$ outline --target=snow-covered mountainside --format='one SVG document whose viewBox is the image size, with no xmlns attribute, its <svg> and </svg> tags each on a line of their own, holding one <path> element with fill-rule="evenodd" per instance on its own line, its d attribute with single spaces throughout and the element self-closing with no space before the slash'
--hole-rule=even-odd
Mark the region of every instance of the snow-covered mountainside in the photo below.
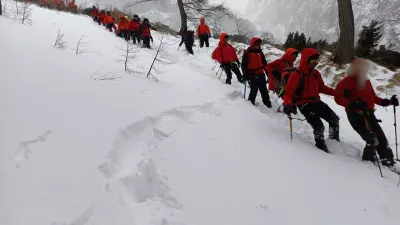
<svg viewBox="0 0 400 225">
<path fill-rule="evenodd" d="M 145 78 L 163 34 L 153 32 L 154 42 L 151 49 L 135 48 L 135 58 L 128 64 L 133 73 L 127 73 L 118 61 L 122 59 L 116 47 L 126 46 L 125 42 L 92 21 L 89 17 L 44 9 L 33 6 L 32 26 L 23 25 L 13 19 L 12 12 L 8 11 L 9 18 L 0 15 L 0 27 L 8 29 L 0 35 L 0 102 L 1 106 L 0 127 L 0 225 L 202 225 L 206 224 L 255 225 L 275 224 L 280 225 L 356 225 L 398 225 L 400 220 L 400 190 L 397 186 L 399 177 L 384 168 L 382 179 L 376 166 L 360 161 L 360 150 L 365 145 L 348 123 L 343 109 L 327 96 L 321 98 L 337 112 L 341 119 L 341 143 L 327 141 L 333 154 L 327 154 L 315 148 L 312 142 L 312 131 L 308 124 L 297 120 L 293 122 L 294 140 L 290 142 L 288 118 L 275 112 L 280 101 L 270 93 L 274 108 L 255 107 L 243 99 L 243 85 L 234 80 L 231 86 L 224 84 L 225 74 L 220 80 L 210 56 L 218 41 L 211 39 L 210 49 L 194 47 L 195 55 L 191 56 L 182 48 L 176 51 L 180 38 L 172 36 L 164 36 L 166 53 L 171 64 L 157 65 L 158 72 L 153 72 L 160 82 Z M 392 111 L 378 107 L 376 111 L 392 147 L 394 143 Z M 59 29 L 69 47 L 62 49 L 53 47 Z M 282 53 L 266 45 L 265 52 L 270 61 Z M 75 46 L 84 33 L 83 54 L 76 55 Z M 374 85 L 381 81 L 373 77 Z"/>
<path fill-rule="evenodd" d="M 127 0 L 112 1 L 108 0 L 97 0 L 92 3 L 94 4 L 98 4 L 102 7 L 106 7 L 111 4 L 114 6 L 127 12 L 138 14 L 142 17 L 146 17 L 150 19 L 150 21 L 157 22 L 161 22 L 167 25 L 176 30 L 180 29 L 181 24 L 179 12 L 175 0 L 163 0 L 146 2 L 132 6 L 133 7 L 127 7 L 131 1 Z M 233 34 L 237 34 L 237 29 L 236 24 L 234 19 L 226 16 L 218 22 L 218 26 L 222 29 L 220 30 Z M 240 26 L 243 30 L 245 28 L 246 32 L 250 35 L 254 35 L 258 33 L 257 28 L 253 23 L 246 19 L 242 19 Z M 195 29 L 199 21 L 196 20 L 194 24 L 189 21 L 189 29 Z M 211 23 L 211 21 L 207 21 L 209 26 L 212 27 L 216 26 L 215 24 Z"/>
<path fill-rule="evenodd" d="M 338 25 L 337 0 L 270 0 L 260 0 L 258 1 L 250 1 L 245 13 L 246 17 L 262 29 L 271 31 L 277 38 L 284 40 L 289 33 L 298 30 L 315 39 L 326 39 L 329 41 L 336 41 L 338 36 Z M 356 30 L 359 31 L 363 25 L 369 24 L 373 19 L 382 20 L 387 20 L 389 15 L 399 11 L 400 7 L 400 1 L 376 1 L 352 0 L 355 20 Z M 400 45 L 400 38 L 398 34 L 400 30 L 400 23 L 394 23 L 386 26 L 386 36 L 382 43 Z"/>
</svg>

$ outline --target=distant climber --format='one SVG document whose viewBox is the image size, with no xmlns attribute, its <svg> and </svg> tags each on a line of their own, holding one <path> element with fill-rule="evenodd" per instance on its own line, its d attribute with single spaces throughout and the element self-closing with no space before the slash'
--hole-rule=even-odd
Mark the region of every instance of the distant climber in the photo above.
<svg viewBox="0 0 400 225">
<path fill-rule="evenodd" d="M 211 33 L 210 29 L 206 23 L 205 22 L 205 18 L 200 18 L 200 23 L 197 29 L 197 33 L 200 43 L 200 47 L 201 49 L 204 45 L 205 42 L 207 48 L 208 46 L 209 48 L 209 38 L 211 37 Z"/>
</svg>

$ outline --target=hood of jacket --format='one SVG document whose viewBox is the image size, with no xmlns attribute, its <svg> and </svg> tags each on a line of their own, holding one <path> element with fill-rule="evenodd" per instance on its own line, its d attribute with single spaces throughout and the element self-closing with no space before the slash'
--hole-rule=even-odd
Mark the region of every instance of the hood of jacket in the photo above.
<svg viewBox="0 0 400 225">
<path fill-rule="evenodd" d="M 311 48 L 306 48 L 302 50 L 301 55 L 300 63 L 299 68 L 303 73 L 308 74 L 311 72 L 309 62 L 308 62 L 310 57 L 316 55 L 318 55 L 319 57 L 320 53 L 315 49 Z"/>
</svg>

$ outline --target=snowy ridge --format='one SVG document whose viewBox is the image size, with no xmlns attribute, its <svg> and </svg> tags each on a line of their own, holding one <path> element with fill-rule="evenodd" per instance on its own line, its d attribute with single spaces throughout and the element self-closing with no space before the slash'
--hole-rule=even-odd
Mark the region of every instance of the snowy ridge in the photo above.
<svg viewBox="0 0 400 225">
<path fill-rule="evenodd" d="M 137 224 L 172 225 L 229 224 L 234 225 L 253 224 L 257 225 L 274 224 L 320 224 L 335 225 L 374 224 L 397 225 L 400 218 L 398 176 L 385 169 L 383 180 L 374 165 L 360 161 L 360 150 L 364 144 L 347 122 L 343 108 L 336 105 L 331 98 L 321 96 L 341 118 L 341 143 L 328 142 L 333 154 L 323 153 L 314 147 L 311 128 L 304 122 L 294 121 L 294 141 L 290 141 L 287 117 L 275 112 L 280 100 L 271 94 L 274 109 L 270 110 L 263 106 L 255 107 L 243 99 L 243 87 L 234 77 L 232 86 L 224 85 L 225 74 L 219 79 L 210 56 L 218 41 L 212 40 L 209 49 L 194 48 L 195 56 L 189 56 L 184 49 L 175 50 L 180 38 L 164 36 L 168 42 L 176 43 L 165 48 L 176 63 L 159 67 L 163 72 L 156 75 L 160 82 L 146 79 L 144 75 L 152 61 L 161 34 L 153 31 L 154 45 L 152 50 L 136 48 L 136 57 L 128 66 L 137 73 L 126 73 L 121 64 L 116 63 L 120 56 L 115 47 L 125 43 L 94 23 L 90 18 L 34 7 L 33 26 L 25 26 L 0 16 L 0 26 L 8 27 L 8 32 L 1 35 L 0 48 L 9 54 L 3 58 L 1 82 L 14 84 L 15 98 L 7 98 L 3 105 L 15 104 L 15 108 L 4 108 L 4 118 L 17 118 L 15 138 L 6 138 L 2 145 L 15 148 L 2 148 L 15 156 L 1 159 L 13 162 L 11 170 L 14 174 L 15 182 L 3 182 L 12 187 L 12 201 L 18 210 L 10 210 L 8 217 L 0 216 L 0 224 L 11 225 L 43 224 L 60 225 L 133 225 Z M 53 44 L 59 28 L 72 48 L 83 32 L 87 37 L 89 51 L 80 55 L 69 49 L 54 49 Z M 392 147 L 394 139 L 391 111 L 378 108 L 377 116 L 383 120 L 382 126 Z M 122 78 L 115 80 L 93 80 L 93 74 L 97 71 Z M 265 51 L 270 61 L 279 56 L 280 51 L 272 48 Z M 35 41 L 26 41 L 26 36 Z"/>
</svg>

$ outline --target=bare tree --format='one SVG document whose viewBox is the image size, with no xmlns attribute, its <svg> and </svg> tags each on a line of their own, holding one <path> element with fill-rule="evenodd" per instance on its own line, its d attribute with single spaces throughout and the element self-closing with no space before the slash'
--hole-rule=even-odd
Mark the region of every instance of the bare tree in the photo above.
<svg viewBox="0 0 400 225">
<path fill-rule="evenodd" d="M 88 45 L 88 43 L 84 41 L 84 38 L 87 37 L 83 34 L 82 34 L 80 39 L 79 40 L 76 44 L 76 48 L 71 50 L 75 50 L 76 55 L 77 55 L 87 52 L 87 49 L 86 49 Z"/>
<path fill-rule="evenodd" d="M 63 32 L 62 34 L 59 28 L 59 30 L 53 47 L 57 48 L 61 48 L 63 49 L 67 47 L 67 42 L 63 40 L 64 36 Z"/>
<path fill-rule="evenodd" d="M 119 47 L 115 46 L 120 53 L 120 56 L 124 59 L 118 60 L 116 61 L 123 64 L 124 64 L 125 71 L 131 72 L 135 72 L 131 70 L 130 70 L 128 66 L 129 62 L 135 58 L 135 55 L 136 45 L 133 44 L 128 41 L 126 41 L 126 45 L 124 46 Z"/>
<path fill-rule="evenodd" d="M 171 55 L 168 54 L 166 50 L 166 46 L 168 46 L 172 44 L 164 40 L 164 35 L 163 35 L 160 40 L 160 43 L 157 49 L 157 50 L 147 74 L 147 78 L 152 78 L 156 81 L 158 81 L 158 79 L 154 76 L 153 71 L 157 73 L 161 73 L 160 72 L 156 67 L 157 62 L 158 63 L 164 65 L 172 64 L 175 62 L 171 61 Z"/>
<path fill-rule="evenodd" d="M 14 0 L 14 5 L 15 3 L 14 10 L 14 22 L 19 16 L 19 8 L 18 1 L 16 0 Z"/>
<path fill-rule="evenodd" d="M 354 17 L 351 0 L 338 0 L 338 10 L 339 22 L 340 34 L 338 42 L 338 46 L 336 50 L 334 60 L 338 63 L 343 64 L 351 62 L 354 56 L 354 42 L 355 36 Z"/>
<path fill-rule="evenodd" d="M 248 37 L 250 34 L 250 32 L 247 28 L 245 21 L 241 18 L 237 17 L 236 12 L 234 15 L 233 13 L 233 17 L 236 27 L 236 28 L 238 35 L 244 36 Z"/>
<path fill-rule="evenodd" d="M 199 17 L 206 17 L 210 20 L 218 20 L 222 19 L 226 15 L 231 15 L 230 10 L 226 7 L 224 2 L 216 4 L 213 3 L 209 0 L 177 0 L 177 5 L 180 13 L 181 21 L 181 26 L 187 26 L 188 20 L 197 25 Z M 135 5 L 147 2 L 157 2 L 155 1 L 161 2 L 165 0 L 132 0 L 126 5 L 129 7 L 135 6 Z"/>
<path fill-rule="evenodd" d="M 32 3 L 27 0 L 24 0 L 22 4 L 20 14 L 21 12 L 21 20 L 22 24 L 25 24 L 25 22 L 29 24 L 32 24 L 31 16 L 33 11 L 31 7 L 32 5 Z"/>
<path fill-rule="evenodd" d="M 0 15 L 4 14 L 2 12 L 2 4 L 1 0 L 0 1 Z"/>
</svg>

